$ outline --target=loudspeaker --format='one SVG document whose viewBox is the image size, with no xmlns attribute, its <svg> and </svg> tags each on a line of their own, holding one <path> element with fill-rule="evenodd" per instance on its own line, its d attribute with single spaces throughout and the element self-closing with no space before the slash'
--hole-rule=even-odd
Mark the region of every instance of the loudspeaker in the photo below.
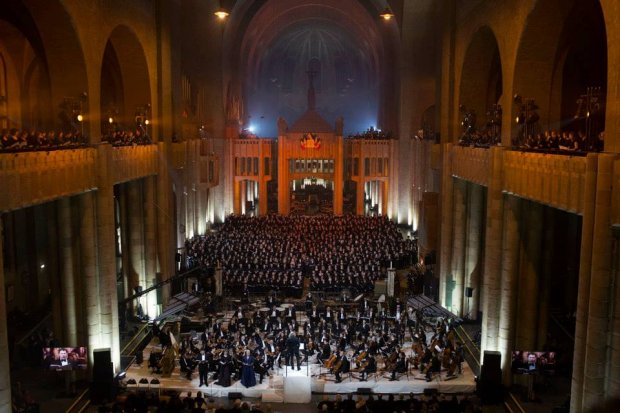
<svg viewBox="0 0 620 413">
<path fill-rule="evenodd" d="M 180 253 L 176 253 L 175 256 L 175 261 L 178 263 L 180 263 L 182 258 L 182 255 Z"/>
<path fill-rule="evenodd" d="M 481 367 L 481 371 L 480 378 L 478 383 L 480 395 L 483 402 L 490 404 L 501 403 L 503 397 L 502 386 L 501 353 L 496 351 L 485 351 L 484 354 L 483 364 Z"/>
<path fill-rule="evenodd" d="M 493 370 L 497 369 L 501 371 L 501 353 L 498 351 L 492 351 L 486 350 L 485 352 L 484 350 L 483 366 Z"/>
<path fill-rule="evenodd" d="M 467 287 L 466 286 L 465 295 L 467 298 L 471 298 L 473 295 L 473 288 Z"/>
<path fill-rule="evenodd" d="M 371 394 L 372 392 L 372 388 L 367 388 L 363 387 L 361 388 L 357 388 L 357 393 L 360 394 Z"/>
<path fill-rule="evenodd" d="M 113 368 L 111 360 L 111 353 L 109 348 L 107 349 L 98 349 L 93 351 L 93 383 L 95 384 L 113 382 Z"/>
<path fill-rule="evenodd" d="M 238 399 L 242 399 L 243 397 L 242 393 L 240 392 L 229 392 L 228 395 L 228 399 L 233 400 Z"/>
<path fill-rule="evenodd" d="M 438 389 L 434 388 L 425 388 L 423 392 L 425 396 L 430 396 L 439 394 L 438 393 Z"/>
<path fill-rule="evenodd" d="M 99 404 L 105 400 L 111 400 L 113 391 L 113 366 L 111 360 L 111 352 L 109 348 L 97 349 L 93 351 L 93 379 L 91 395 L 91 399 L 94 403 Z"/>
</svg>

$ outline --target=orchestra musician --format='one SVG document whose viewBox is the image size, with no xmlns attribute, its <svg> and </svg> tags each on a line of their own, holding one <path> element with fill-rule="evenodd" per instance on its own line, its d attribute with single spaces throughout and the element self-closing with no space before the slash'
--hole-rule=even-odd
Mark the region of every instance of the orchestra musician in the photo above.
<svg viewBox="0 0 620 413">
<path fill-rule="evenodd" d="M 285 311 L 285 315 L 284 315 L 286 324 L 287 323 L 291 323 L 293 321 L 295 321 L 296 315 L 294 306 L 289 306 Z"/>
<path fill-rule="evenodd" d="M 269 371 L 273 364 L 273 360 L 270 360 L 270 356 L 268 356 L 266 352 L 262 353 L 257 349 L 254 364 L 254 368 L 255 372 L 259 374 L 259 383 L 262 384 L 265 375 L 269 376 Z"/>
<path fill-rule="evenodd" d="M 321 353 L 317 356 L 317 359 L 321 362 L 325 363 L 324 362 L 330 358 L 331 354 L 331 347 L 328 342 L 326 338 L 323 342 L 322 349 Z"/>
<path fill-rule="evenodd" d="M 406 373 L 408 368 L 406 357 L 404 352 L 401 351 L 393 369 L 392 370 L 392 375 L 390 379 L 390 381 L 395 381 L 397 380 L 396 375 L 398 373 Z"/>
<path fill-rule="evenodd" d="M 377 366 L 375 357 L 371 354 L 369 353 L 366 359 L 361 364 L 360 372 L 361 374 L 360 381 L 366 381 L 368 376 L 368 374 L 376 373 L 377 371 Z"/>
<path fill-rule="evenodd" d="M 333 369 L 334 375 L 335 373 L 336 383 L 342 382 L 341 374 L 345 373 L 345 374 L 350 372 L 350 362 L 345 353 L 337 353 L 337 361 Z"/>
<path fill-rule="evenodd" d="M 397 304 L 388 312 L 381 310 L 382 317 L 372 319 L 368 317 L 374 309 L 365 298 L 360 305 L 350 309 L 340 305 L 336 311 L 327 306 L 323 314 L 308 302 L 309 316 L 303 327 L 303 335 L 297 336 L 298 327 L 293 305 L 283 305 L 284 309 L 271 306 L 269 310 L 253 311 L 251 307 L 234 307 L 233 315 L 227 327 L 223 327 L 223 320 L 209 319 L 204 323 L 204 331 L 193 339 L 185 335 L 179 341 L 183 350 L 179 363 L 183 374 L 190 380 L 193 371 L 197 366 L 201 385 L 208 385 L 208 372 L 216 371 L 215 379 L 218 385 L 231 386 L 231 376 L 239 374 L 244 386 L 253 386 L 249 371 L 259 374 L 261 382 L 275 366 L 280 367 L 283 361 L 294 368 L 296 358 L 298 371 L 302 362 L 309 362 L 313 355 L 334 374 L 337 382 L 342 381 L 342 374 L 349 372 L 354 364 L 364 382 L 369 375 L 378 371 L 376 355 L 385 357 L 385 369 L 380 371 L 390 373 L 390 380 L 398 380 L 399 374 L 408 372 L 410 365 L 429 381 L 434 373 L 446 368 L 450 377 L 461 371 L 463 345 L 456 341 L 452 319 L 440 319 L 431 325 L 423 317 L 421 313 Z M 410 339 L 412 348 L 409 358 L 399 347 Z M 159 364 L 156 360 L 158 353 L 153 352 L 148 364 L 155 368 Z M 300 342 L 307 343 L 300 357 Z M 427 337 L 427 330 L 435 333 L 429 341 Z"/>
<path fill-rule="evenodd" d="M 306 313 L 310 312 L 312 310 L 313 304 L 312 294 L 310 293 L 308 293 L 306 297 L 305 304 Z"/>
<path fill-rule="evenodd" d="M 191 380 L 191 376 L 194 368 L 194 364 L 192 354 L 192 352 L 188 349 L 183 355 L 180 360 L 180 366 L 181 372 L 185 372 L 187 380 Z"/>
</svg>

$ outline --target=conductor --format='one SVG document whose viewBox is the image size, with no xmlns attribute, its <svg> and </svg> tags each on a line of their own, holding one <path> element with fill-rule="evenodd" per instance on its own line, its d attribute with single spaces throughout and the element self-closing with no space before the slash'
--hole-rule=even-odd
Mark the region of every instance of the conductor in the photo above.
<svg viewBox="0 0 620 413">
<path fill-rule="evenodd" d="M 294 369 L 294 363 L 293 356 L 297 361 L 297 370 L 301 370 L 300 361 L 301 359 L 299 351 L 300 345 L 300 341 L 296 336 L 294 332 L 291 332 L 287 340 L 286 339 L 287 357 L 286 364 L 291 365 Z"/>
</svg>

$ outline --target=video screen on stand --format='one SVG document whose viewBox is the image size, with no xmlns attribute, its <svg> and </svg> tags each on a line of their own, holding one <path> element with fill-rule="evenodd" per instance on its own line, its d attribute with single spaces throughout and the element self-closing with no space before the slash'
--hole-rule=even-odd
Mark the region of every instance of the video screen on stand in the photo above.
<svg viewBox="0 0 620 413">
<path fill-rule="evenodd" d="M 83 370 L 87 369 L 87 357 L 88 353 L 86 347 L 48 347 L 43 349 L 43 366 L 48 369 L 60 371 Z"/>
<path fill-rule="evenodd" d="M 556 357 L 556 352 L 526 351 L 512 351 L 512 358 L 511 369 L 514 374 L 536 374 L 549 373 L 555 371 Z"/>
</svg>

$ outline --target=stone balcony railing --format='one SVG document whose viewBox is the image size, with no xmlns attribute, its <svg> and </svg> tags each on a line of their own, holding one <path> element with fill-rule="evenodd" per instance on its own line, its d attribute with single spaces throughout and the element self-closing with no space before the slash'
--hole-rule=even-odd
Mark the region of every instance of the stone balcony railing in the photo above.
<svg viewBox="0 0 620 413">
<path fill-rule="evenodd" d="M 484 186 L 488 186 L 489 172 L 489 165 L 490 151 L 486 149 L 457 146 L 452 146 L 452 175 Z"/>
<path fill-rule="evenodd" d="M 99 182 L 97 165 L 104 161 L 111 167 L 110 184 L 116 184 L 158 174 L 158 145 L 139 145 L 123 147 L 110 147 L 106 150 L 101 151 L 94 147 L 75 149 L 56 150 L 47 152 L 41 151 L 0 154 L 0 211 L 9 211 L 47 202 L 63 197 L 74 195 L 98 188 Z M 102 156 L 110 159 L 98 159 Z"/>
<path fill-rule="evenodd" d="M 0 154 L 0 211 L 8 211 L 49 201 L 61 197 L 88 191 L 96 187 L 96 163 L 97 151 L 93 148 L 85 148 L 83 149 L 15 153 L 9 154 Z"/>
<path fill-rule="evenodd" d="M 574 156 L 504 150 L 502 158 L 503 166 L 502 191 L 533 200 L 550 206 L 579 214 L 583 213 L 583 205 L 585 185 L 586 158 L 582 156 Z M 490 163 L 491 151 L 484 148 L 477 148 L 454 146 L 451 149 L 451 174 L 459 178 L 488 187 L 491 174 Z"/>
<path fill-rule="evenodd" d="M 586 158 L 569 156 L 534 153 L 527 153 L 516 151 L 505 151 L 504 156 L 504 190 L 508 192 L 564 210 L 581 214 L 584 207 L 583 203 L 584 199 L 586 164 Z"/>
<path fill-rule="evenodd" d="M 120 147 L 113 147 L 112 152 L 113 182 L 115 184 L 129 181 L 152 175 L 156 175 L 158 170 L 158 146 L 154 145 L 143 145 Z"/>
</svg>

